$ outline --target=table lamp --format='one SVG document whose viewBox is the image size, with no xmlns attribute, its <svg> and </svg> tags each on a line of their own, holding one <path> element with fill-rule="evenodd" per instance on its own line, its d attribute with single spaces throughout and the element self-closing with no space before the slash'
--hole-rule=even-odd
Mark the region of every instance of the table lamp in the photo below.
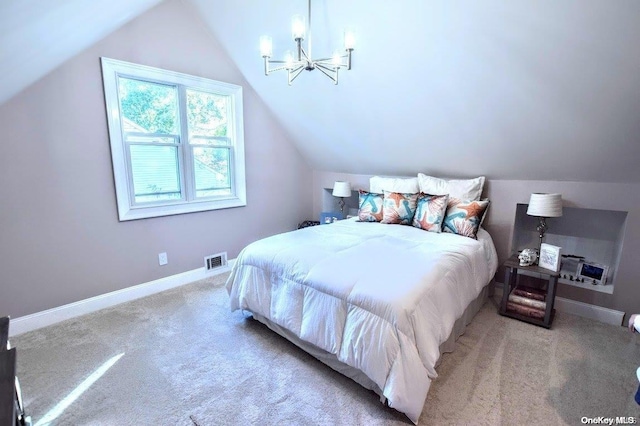
<svg viewBox="0 0 640 426">
<path fill-rule="evenodd" d="M 532 193 L 530 199 L 527 211 L 527 214 L 531 216 L 539 217 L 539 224 L 536 229 L 538 231 L 541 245 L 544 237 L 544 235 L 548 228 L 546 224 L 546 218 L 553 217 L 558 217 L 562 216 L 562 199 L 561 194 L 555 193 Z"/>
<path fill-rule="evenodd" d="M 344 208 L 345 204 L 344 197 L 351 197 L 351 186 L 349 182 L 337 181 L 334 184 L 332 195 L 340 198 L 339 204 L 340 208 L 342 214 L 344 214 Z"/>
</svg>

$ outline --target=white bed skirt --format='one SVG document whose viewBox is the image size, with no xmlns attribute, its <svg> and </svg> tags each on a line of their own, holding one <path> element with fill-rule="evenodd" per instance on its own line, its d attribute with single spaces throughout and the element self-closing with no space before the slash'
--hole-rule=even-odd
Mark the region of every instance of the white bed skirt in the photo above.
<svg viewBox="0 0 640 426">
<path fill-rule="evenodd" d="M 367 376 L 361 371 L 339 361 L 336 355 L 321 349 L 314 345 L 300 339 L 295 334 L 262 316 L 246 310 L 244 311 L 252 315 L 254 319 L 264 324 L 273 331 L 277 333 L 317 359 L 343 375 L 350 378 L 365 388 L 372 390 L 379 395 L 382 403 L 386 403 L 386 399 L 383 395 L 383 391 Z M 488 299 L 489 289 L 494 283 L 491 283 L 484 287 L 476 299 L 471 302 L 464 311 L 462 316 L 455 321 L 452 331 L 447 340 L 439 346 L 440 355 L 447 352 L 453 352 L 455 347 L 455 342 L 465 331 L 467 326 Z M 436 366 L 441 362 L 441 356 L 437 361 Z"/>
</svg>

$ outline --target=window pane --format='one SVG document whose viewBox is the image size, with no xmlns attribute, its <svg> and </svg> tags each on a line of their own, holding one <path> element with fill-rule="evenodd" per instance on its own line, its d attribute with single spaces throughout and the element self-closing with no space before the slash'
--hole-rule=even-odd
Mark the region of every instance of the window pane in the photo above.
<svg viewBox="0 0 640 426">
<path fill-rule="evenodd" d="M 194 147 L 193 150 L 196 197 L 205 197 L 231 194 L 230 174 L 229 165 L 230 150 L 226 148 L 214 148 Z"/>
<path fill-rule="evenodd" d="M 174 134 L 178 133 L 178 118 L 177 91 L 175 86 L 158 84 L 154 83 L 120 77 L 118 87 L 123 133 L 131 132 L 146 133 L 161 133 Z"/>
<path fill-rule="evenodd" d="M 225 145 L 229 146 L 231 144 L 229 138 L 223 137 L 193 137 L 189 140 L 191 144 L 206 145 L 217 145 L 215 146 Z"/>
<path fill-rule="evenodd" d="M 178 144 L 178 137 L 170 137 L 150 136 L 136 135 L 126 134 L 125 137 L 127 142 L 134 143 L 151 143 L 174 144 Z"/>
<path fill-rule="evenodd" d="M 195 136 L 200 136 L 219 137 L 228 136 L 228 131 L 227 112 L 229 104 L 229 96 L 220 95 L 189 89 L 187 89 L 187 117 L 189 132 L 189 139 Z"/>
<path fill-rule="evenodd" d="M 131 145 L 130 149 L 132 170 L 135 199 L 135 203 L 155 202 L 165 200 L 181 199 L 180 182 L 178 170 L 178 148 L 173 146 Z"/>
</svg>

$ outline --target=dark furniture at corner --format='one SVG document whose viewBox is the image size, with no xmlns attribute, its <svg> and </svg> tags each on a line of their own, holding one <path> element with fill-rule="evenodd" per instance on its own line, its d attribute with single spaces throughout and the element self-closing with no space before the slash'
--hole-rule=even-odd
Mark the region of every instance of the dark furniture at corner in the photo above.
<svg viewBox="0 0 640 426">
<path fill-rule="evenodd" d="M 530 266 L 520 266 L 518 256 L 514 255 L 507 260 L 502 264 L 505 268 L 505 278 L 502 298 L 499 311 L 501 315 L 513 318 L 546 328 L 550 328 L 555 314 L 554 304 L 557 286 L 557 281 L 560 274 L 551 270 L 534 265 Z M 507 304 L 510 293 L 515 288 L 519 269 L 527 272 L 531 274 L 539 274 L 548 278 L 548 283 L 546 286 L 546 296 L 545 300 L 546 304 L 544 319 L 540 319 L 529 317 L 507 309 Z"/>
<path fill-rule="evenodd" d="M 7 348 L 8 337 L 9 329 L 9 324 L 10 320 L 9 317 L 0 317 L 0 350 L 3 350 Z"/>
<path fill-rule="evenodd" d="M 18 426 L 31 425 L 31 418 L 24 416 L 23 406 L 19 384 L 16 374 L 16 348 L 8 349 L 9 317 L 2 317 L 0 320 L 0 425 L 5 426 Z"/>
<path fill-rule="evenodd" d="M 0 425 L 14 425 L 16 420 L 15 405 L 15 380 L 16 358 L 16 353 L 15 348 L 7 351 L 7 346 L 9 326 L 9 317 L 4 317 L 0 319 Z"/>
<path fill-rule="evenodd" d="M 0 425 L 12 425 L 16 424 L 15 384 L 16 362 L 16 349 L 0 351 Z"/>
</svg>

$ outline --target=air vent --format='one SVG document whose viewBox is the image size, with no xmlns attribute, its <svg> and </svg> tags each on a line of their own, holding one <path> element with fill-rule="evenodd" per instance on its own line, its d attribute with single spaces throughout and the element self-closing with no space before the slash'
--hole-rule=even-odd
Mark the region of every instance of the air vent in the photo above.
<svg viewBox="0 0 640 426">
<path fill-rule="evenodd" d="M 227 255 L 226 251 L 221 253 L 215 254 L 204 258 L 205 267 L 205 271 L 210 272 L 218 269 L 227 266 Z"/>
</svg>

